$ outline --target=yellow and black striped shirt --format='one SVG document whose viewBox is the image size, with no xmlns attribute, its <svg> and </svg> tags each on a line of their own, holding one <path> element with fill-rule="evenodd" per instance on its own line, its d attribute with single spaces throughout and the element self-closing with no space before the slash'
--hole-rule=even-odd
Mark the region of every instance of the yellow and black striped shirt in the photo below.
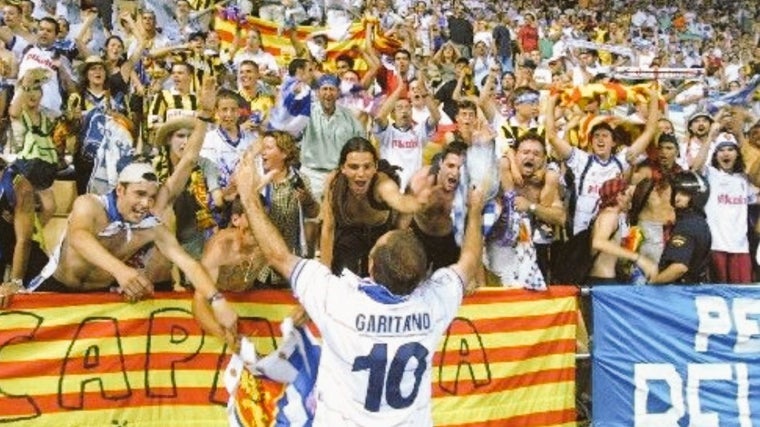
<svg viewBox="0 0 760 427">
<path fill-rule="evenodd" d="M 195 116 L 198 107 L 197 96 L 193 93 L 184 95 L 174 90 L 163 90 L 154 96 L 151 102 L 149 110 L 149 123 L 151 126 L 156 124 L 165 122 L 169 119 L 182 116 Z"/>
</svg>

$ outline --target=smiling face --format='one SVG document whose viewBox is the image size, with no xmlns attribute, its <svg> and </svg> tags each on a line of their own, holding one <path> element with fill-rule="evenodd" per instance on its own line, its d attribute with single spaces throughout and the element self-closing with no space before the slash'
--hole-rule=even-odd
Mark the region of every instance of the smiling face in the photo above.
<svg viewBox="0 0 760 427">
<path fill-rule="evenodd" d="M 327 112 L 331 112 L 335 110 L 336 101 L 338 97 L 339 90 L 337 87 L 330 84 L 323 84 L 318 91 L 318 97 L 321 105 L 323 109 Z"/>
<path fill-rule="evenodd" d="M 248 89 L 255 87 L 258 81 L 259 77 L 259 71 L 257 67 L 249 63 L 244 63 L 239 68 L 238 75 L 238 79 L 241 87 Z"/>
<path fill-rule="evenodd" d="M 356 195 L 366 195 L 369 191 L 369 185 L 372 179 L 377 172 L 377 164 L 376 160 L 371 152 L 359 152 L 355 151 L 350 153 L 346 156 L 346 161 L 341 166 L 341 173 L 347 178 L 349 185 L 349 190 Z"/>
<path fill-rule="evenodd" d="M 464 156 L 454 153 L 448 153 L 444 159 L 442 159 L 437 177 L 437 182 L 443 187 L 444 191 L 451 193 L 455 191 L 459 184 L 461 167 L 464 162 Z"/>
<path fill-rule="evenodd" d="M 149 182 L 139 182 L 141 183 L 119 184 L 116 189 L 117 193 L 117 209 L 125 221 L 133 224 L 138 223 L 148 215 L 154 204 L 158 189 L 157 183 Z"/>
</svg>

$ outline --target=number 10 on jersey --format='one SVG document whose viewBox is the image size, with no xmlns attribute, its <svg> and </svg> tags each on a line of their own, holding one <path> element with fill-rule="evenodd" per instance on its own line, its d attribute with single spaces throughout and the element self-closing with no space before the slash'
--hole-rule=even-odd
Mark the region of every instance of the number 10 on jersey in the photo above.
<svg viewBox="0 0 760 427">
<path fill-rule="evenodd" d="M 368 355 L 355 358 L 352 369 L 353 372 L 369 370 L 369 378 L 364 407 L 371 412 L 379 412 L 384 393 L 388 405 L 395 409 L 401 409 L 409 407 L 415 400 L 418 393 L 422 377 L 427 367 L 427 360 L 428 350 L 418 342 L 409 342 L 399 347 L 388 367 L 387 343 L 376 343 Z M 414 377 L 414 382 L 411 392 L 406 396 L 402 396 L 401 384 L 406 367 L 411 358 L 416 358 L 417 365 L 413 373 Z"/>
</svg>

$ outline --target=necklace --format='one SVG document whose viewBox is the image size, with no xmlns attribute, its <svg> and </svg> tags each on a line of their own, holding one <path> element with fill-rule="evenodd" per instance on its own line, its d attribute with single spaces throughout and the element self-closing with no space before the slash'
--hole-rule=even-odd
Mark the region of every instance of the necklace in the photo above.
<svg viewBox="0 0 760 427">
<path fill-rule="evenodd" d="M 241 265 L 241 269 L 245 267 L 244 279 L 243 277 L 244 283 L 249 284 L 251 269 L 253 265 L 252 259 L 253 257 L 252 256 L 242 262 Z"/>
</svg>

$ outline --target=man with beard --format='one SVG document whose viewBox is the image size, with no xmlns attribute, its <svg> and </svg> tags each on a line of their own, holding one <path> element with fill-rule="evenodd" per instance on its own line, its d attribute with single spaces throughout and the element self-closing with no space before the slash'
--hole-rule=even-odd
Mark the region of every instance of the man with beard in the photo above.
<svg viewBox="0 0 760 427">
<path fill-rule="evenodd" d="M 419 239 L 425 250 L 428 262 L 433 271 L 444 266 L 450 265 L 459 259 L 460 249 L 455 239 L 451 214 L 455 196 L 459 183 L 462 165 L 464 164 L 467 147 L 462 141 L 454 141 L 447 146 L 433 158 L 432 165 L 424 167 L 415 173 L 410 182 L 407 193 L 415 195 L 426 192 L 430 194 L 428 202 L 423 208 L 412 215 L 405 215 L 399 220 L 400 228 L 410 228 Z"/>
<path fill-rule="evenodd" d="M 520 276 L 521 267 L 516 252 L 517 237 L 521 222 L 529 223 L 529 237 L 536 250 L 537 267 L 545 279 L 548 272 L 548 258 L 549 242 L 533 242 L 535 230 L 544 227 L 561 226 L 565 222 L 566 214 L 559 195 L 559 177 L 556 171 L 547 169 L 546 161 L 547 153 L 542 137 L 532 131 L 518 138 L 515 147 L 514 159 L 501 158 L 502 212 L 487 243 L 490 269 L 499 277 L 503 286 L 512 285 L 527 279 Z M 512 172 L 519 173 L 521 183 L 512 180 Z"/>
<path fill-rule="evenodd" d="M 678 164 L 685 170 L 691 169 L 702 145 L 709 142 L 708 135 L 711 125 L 714 121 L 711 115 L 707 111 L 701 110 L 692 114 L 687 121 L 688 138 L 685 145 L 684 143 L 680 148 Z"/>
<path fill-rule="evenodd" d="M 424 144 L 432 137 L 440 117 L 440 113 L 427 90 L 421 95 L 426 101 L 430 116 L 427 120 L 421 123 L 414 123 L 412 119 L 412 106 L 409 98 L 400 98 L 402 92 L 406 91 L 406 83 L 398 86 L 383 103 L 377 113 L 374 123 L 373 132 L 378 140 L 379 144 L 380 157 L 393 165 L 401 168 L 399 187 L 403 190 L 409 182 L 412 176 L 422 165 Z M 389 124 L 388 117 L 392 107 L 393 124 Z"/>
</svg>

